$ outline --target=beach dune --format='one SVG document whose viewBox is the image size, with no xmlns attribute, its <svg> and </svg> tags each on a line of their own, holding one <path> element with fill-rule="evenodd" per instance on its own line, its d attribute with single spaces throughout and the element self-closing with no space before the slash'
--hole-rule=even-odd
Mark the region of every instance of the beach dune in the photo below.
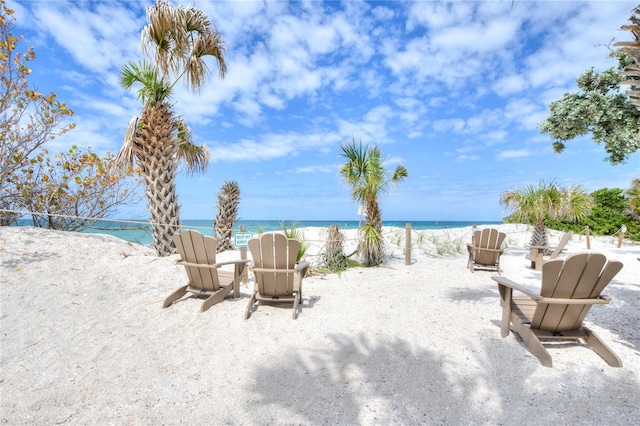
<svg viewBox="0 0 640 426">
<path fill-rule="evenodd" d="M 187 280 L 184 268 L 176 265 L 177 255 L 159 259 L 151 249 L 109 236 L 54 231 L 28 227 L 0 227 L 0 353 L 1 423 L 16 425 L 87 424 L 512 424 L 638 424 L 640 404 L 640 246 L 627 241 L 618 249 L 616 237 L 590 237 L 591 249 L 621 260 L 625 267 L 605 290 L 613 302 L 592 308 L 586 322 L 623 360 L 623 368 L 612 368 L 584 344 L 551 346 L 554 368 L 542 367 L 516 334 L 500 338 L 501 311 L 496 284 L 489 278 L 496 272 L 467 270 L 466 244 L 473 228 L 420 231 L 414 235 L 410 265 L 404 265 L 404 229 L 385 229 L 389 257 L 380 268 L 353 268 L 338 274 L 315 273 L 304 279 L 303 304 L 297 320 L 291 320 L 291 306 L 259 306 L 247 321 L 242 318 L 254 281 L 241 285 L 241 299 L 227 299 L 200 314 L 200 302 L 189 296 L 162 310 L 162 300 Z M 498 225 L 507 235 L 502 275 L 536 290 L 541 274 L 529 267 L 525 254 L 531 228 L 524 225 Z M 307 259 L 318 264 L 325 228 L 304 228 L 304 235 L 309 245 Z M 575 235 L 566 247 L 568 253 L 586 250 L 585 235 Z M 355 231 L 347 231 L 347 252 L 355 247 Z M 240 258 L 238 250 L 219 254 L 221 260 Z M 557 241 L 562 233 L 551 231 L 551 241 Z"/>
</svg>

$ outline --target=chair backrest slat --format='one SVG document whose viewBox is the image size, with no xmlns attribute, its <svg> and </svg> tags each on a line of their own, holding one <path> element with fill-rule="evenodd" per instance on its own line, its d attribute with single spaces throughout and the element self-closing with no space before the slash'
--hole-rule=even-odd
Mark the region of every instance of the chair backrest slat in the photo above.
<svg viewBox="0 0 640 426">
<path fill-rule="evenodd" d="M 501 247 L 506 235 L 505 233 L 501 232 L 494 228 L 486 228 L 486 229 L 475 231 L 473 238 L 474 246 L 474 263 L 485 265 L 494 265 L 498 262 L 500 254 L 498 251 Z"/>
<path fill-rule="evenodd" d="M 608 261 L 602 253 L 577 253 L 569 256 L 565 259 L 555 259 L 543 263 L 541 296 L 549 298 L 588 299 L 598 297 L 605 287 L 622 268 L 621 262 L 614 260 Z M 539 303 L 531 321 L 531 328 L 553 331 L 563 331 L 574 330 L 580 327 L 591 306 L 590 304 L 555 304 Z"/>
<path fill-rule="evenodd" d="M 215 264 L 216 244 L 215 238 L 204 236 L 197 231 L 187 230 L 174 235 L 173 240 L 180 255 L 183 261 L 196 264 L 211 265 Z M 185 265 L 190 286 L 209 291 L 216 291 L 220 289 L 220 284 L 218 278 L 217 272 L 215 268 L 202 268 L 195 266 Z"/>
<path fill-rule="evenodd" d="M 563 234 L 558 244 L 554 249 L 550 256 L 549 255 L 549 260 L 557 258 L 572 237 L 572 231 L 570 231 L 564 234 Z"/>
<path fill-rule="evenodd" d="M 263 269 L 270 269 L 274 271 L 255 271 L 256 283 L 258 287 L 258 292 L 263 296 L 292 296 L 294 289 L 294 270 L 297 258 L 297 254 L 301 243 L 292 239 L 287 239 L 283 234 L 270 233 L 262 235 L 260 239 L 251 239 L 248 244 L 256 268 Z"/>
</svg>

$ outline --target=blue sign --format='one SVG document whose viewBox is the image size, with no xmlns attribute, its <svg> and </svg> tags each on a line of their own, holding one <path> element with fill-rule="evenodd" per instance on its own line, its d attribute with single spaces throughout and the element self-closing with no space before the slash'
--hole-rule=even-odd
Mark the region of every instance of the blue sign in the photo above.
<svg viewBox="0 0 640 426">
<path fill-rule="evenodd" d="M 248 242 L 252 237 L 253 239 L 253 233 L 239 232 L 234 234 L 234 245 L 236 248 L 247 247 L 248 243 Z"/>
</svg>

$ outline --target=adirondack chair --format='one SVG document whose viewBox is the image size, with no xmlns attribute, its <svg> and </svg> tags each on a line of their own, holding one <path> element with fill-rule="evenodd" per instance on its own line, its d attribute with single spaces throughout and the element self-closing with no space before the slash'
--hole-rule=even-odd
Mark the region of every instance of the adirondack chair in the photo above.
<svg viewBox="0 0 640 426">
<path fill-rule="evenodd" d="M 197 231 L 187 230 L 173 236 L 173 241 L 181 258 L 177 263 L 185 267 L 188 278 L 188 284 L 179 288 L 165 299 L 162 307 L 166 308 L 179 299 L 188 292 L 201 296 L 210 296 L 202 303 L 201 312 L 205 311 L 215 304 L 221 301 L 233 290 L 234 299 L 240 297 L 239 285 L 242 278 L 242 274 L 248 262 L 244 260 L 221 262 L 216 262 L 216 241 L 213 237 L 204 236 Z M 233 271 L 223 270 L 224 265 L 234 265 Z"/>
<path fill-rule="evenodd" d="M 541 340 L 568 341 L 583 340 L 612 367 L 622 367 L 622 361 L 594 332 L 582 324 L 592 305 L 610 303 L 610 298 L 600 293 L 622 268 L 623 264 L 616 260 L 607 260 L 604 254 L 593 252 L 572 254 L 563 259 L 555 259 L 544 262 L 542 269 L 542 282 L 540 296 L 506 278 L 497 276 L 491 278 L 498 283 L 503 311 L 501 326 L 501 337 L 508 336 L 511 323 L 530 350 L 540 360 L 541 364 L 548 367 L 552 367 L 552 358 L 543 345 Z M 526 296 L 513 296 L 514 290 Z"/>
<path fill-rule="evenodd" d="M 467 267 L 473 272 L 476 267 L 491 269 L 495 269 L 499 275 L 501 273 L 500 264 L 499 264 L 502 251 L 501 247 L 504 241 L 506 234 L 494 228 L 488 228 L 475 231 L 472 237 L 472 243 L 467 243 L 467 247 L 469 255 Z"/>
<path fill-rule="evenodd" d="M 551 251 L 551 253 L 546 260 L 551 260 L 557 258 L 564 249 L 567 244 L 572 236 L 572 231 L 563 234 L 559 241 L 558 245 L 554 247 L 552 246 L 530 246 L 530 253 L 527 257 L 531 262 L 531 268 L 539 271 L 542 269 L 542 265 L 545 259 L 545 254 Z"/>
<path fill-rule="evenodd" d="M 302 281 L 310 264 L 305 262 L 296 266 L 297 255 L 300 247 L 300 242 L 294 239 L 287 239 L 284 235 L 275 233 L 265 233 L 259 239 L 255 238 L 248 241 L 248 245 L 254 264 L 251 269 L 255 275 L 255 287 L 245 311 L 245 319 L 249 318 L 253 306 L 256 302 L 281 303 L 293 303 L 293 319 L 297 318 L 298 307 L 302 300 Z"/>
</svg>

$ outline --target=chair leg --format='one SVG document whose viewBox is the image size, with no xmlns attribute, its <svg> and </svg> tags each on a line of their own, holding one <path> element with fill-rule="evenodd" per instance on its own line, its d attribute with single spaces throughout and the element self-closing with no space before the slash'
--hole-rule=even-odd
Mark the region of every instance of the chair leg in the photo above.
<svg viewBox="0 0 640 426">
<path fill-rule="evenodd" d="M 512 322 L 518 333 L 529 349 L 539 360 L 544 367 L 552 367 L 552 358 L 533 331 L 532 331 L 526 326 L 520 322 L 520 320 L 512 315 L 513 322 Z"/>
<path fill-rule="evenodd" d="M 589 346 L 612 367 L 622 367 L 622 362 L 620 358 L 602 341 L 596 333 L 586 327 L 582 327 L 586 334 L 586 336 L 584 339 Z"/>
<path fill-rule="evenodd" d="M 251 311 L 251 310 L 253 306 L 256 301 L 256 293 L 254 292 L 251 296 L 246 308 L 244 318 L 245 320 L 249 318 Z"/>
<path fill-rule="evenodd" d="M 501 295 L 501 304 L 503 309 L 503 313 L 501 323 L 501 337 L 507 337 L 510 332 L 510 324 L 512 312 L 511 308 L 512 298 L 512 288 L 504 286 L 499 286 L 499 290 Z"/>
<path fill-rule="evenodd" d="M 184 285 L 186 286 L 181 287 L 175 291 L 169 296 L 165 299 L 163 303 L 162 308 L 165 308 L 169 306 L 175 301 L 179 300 L 182 296 L 186 294 L 186 289 L 189 285 Z"/>
<path fill-rule="evenodd" d="M 201 307 L 201 312 L 205 312 L 212 306 L 220 302 L 230 293 L 233 288 L 230 284 L 229 286 L 222 288 L 204 301 Z"/>
<path fill-rule="evenodd" d="M 299 297 L 297 294 L 296 296 L 293 303 L 293 318 L 294 320 L 297 319 L 298 308 L 299 302 Z"/>
<path fill-rule="evenodd" d="M 234 299 L 236 299 L 240 297 L 240 282 L 242 279 L 242 275 L 244 271 L 246 264 L 243 263 L 243 264 L 235 266 L 234 280 L 233 283 Z"/>
</svg>

